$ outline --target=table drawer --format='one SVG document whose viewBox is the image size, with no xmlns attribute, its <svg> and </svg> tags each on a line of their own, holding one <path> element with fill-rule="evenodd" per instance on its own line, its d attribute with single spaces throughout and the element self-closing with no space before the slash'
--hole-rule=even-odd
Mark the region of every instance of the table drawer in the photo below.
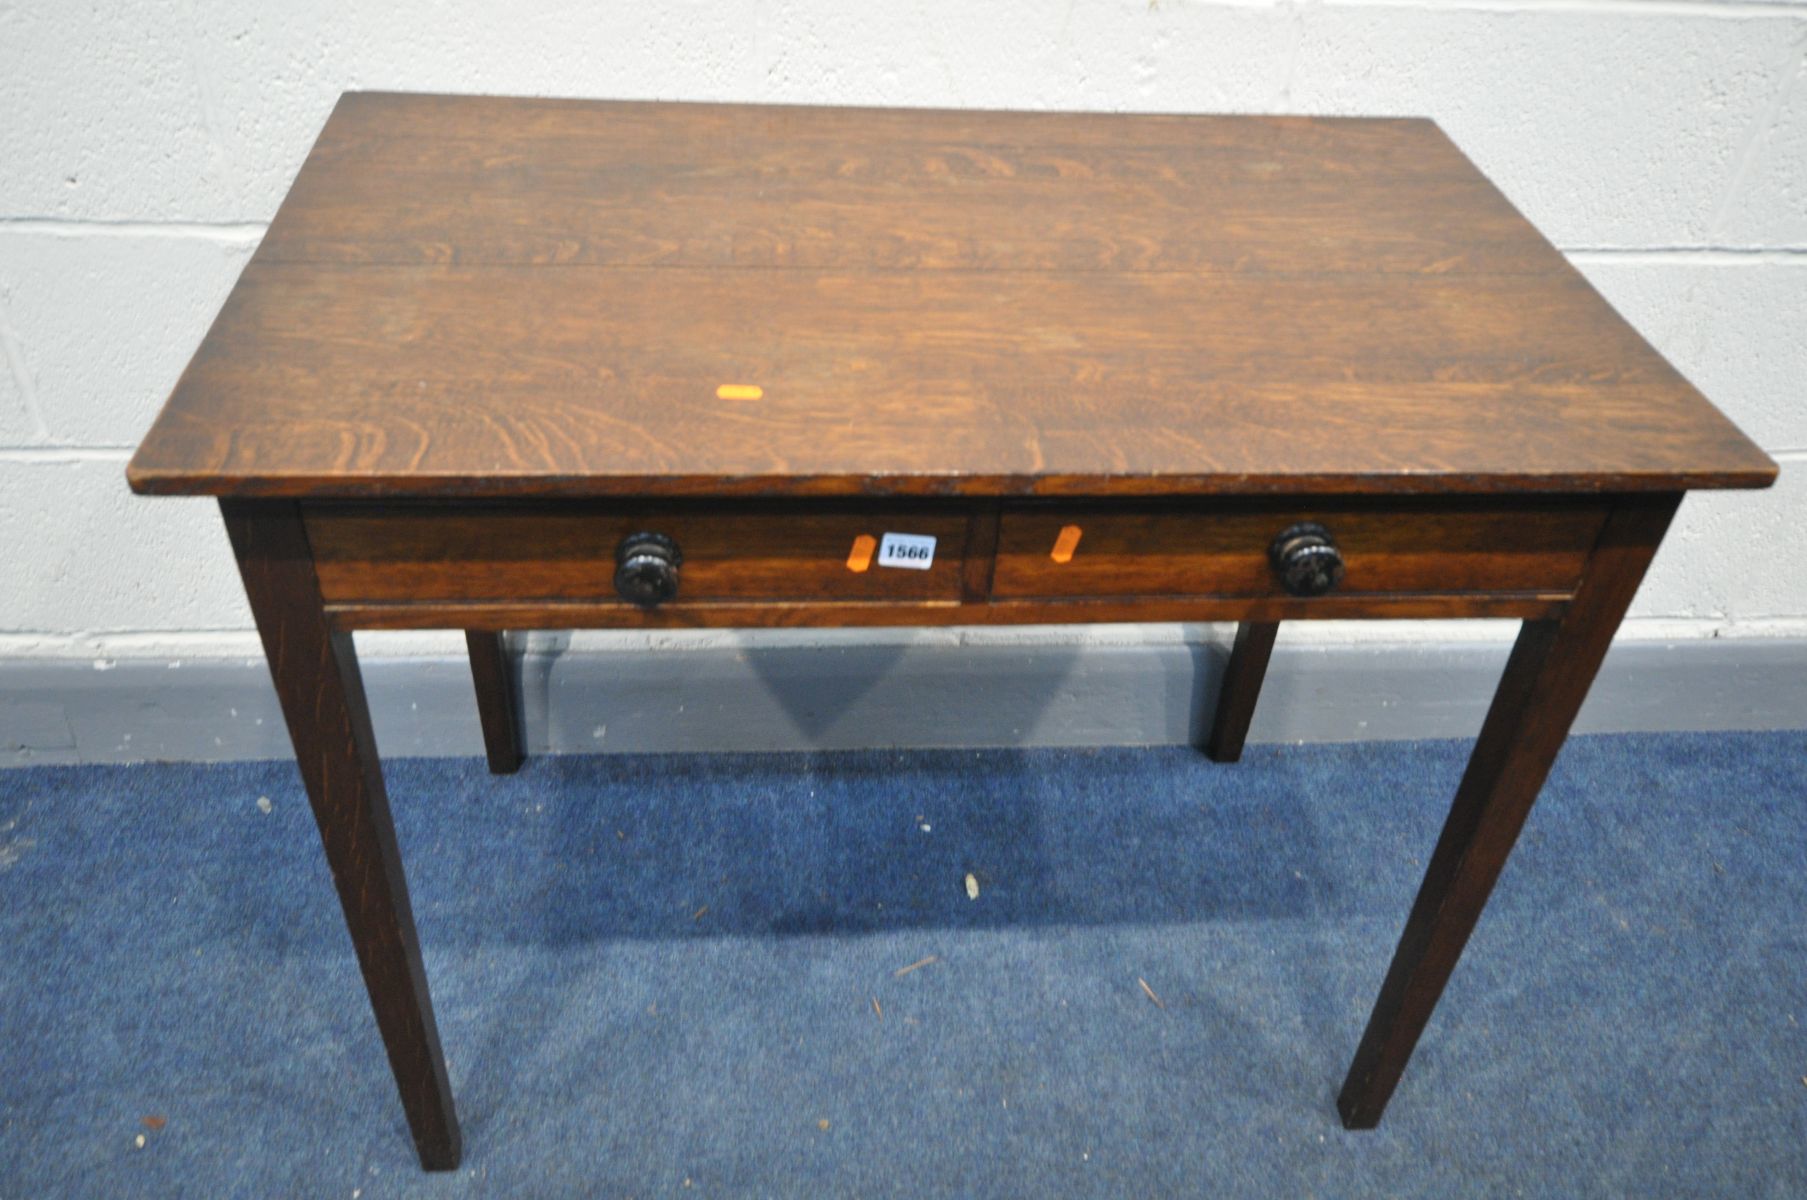
<svg viewBox="0 0 1807 1200">
<path fill-rule="evenodd" d="M 543 600 L 622 603 L 616 589 L 617 549 L 629 535 L 647 532 L 668 537 L 678 552 L 677 593 L 662 608 L 714 601 L 958 601 L 969 516 L 962 510 L 906 506 L 783 506 L 721 502 L 708 505 L 497 505 L 448 508 L 362 505 L 315 505 L 303 511 L 324 598 L 330 602 Z M 887 532 L 935 539 L 926 569 L 883 565 L 878 552 Z M 911 561 L 921 564 L 925 553 L 919 548 Z"/>
<path fill-rule="evenodd" d="M 1286 596 L 1269 556 L 1269 547 L 1283 530 L 1300 522 L 1320 522 L 1337 544 L 1345 569 L 1332 594 L 1524 592 L 1572 592 L 1607 512 L 1602 502 L 1554 499 L 1501 506 L 1442 501 L 1424 505 L 1396 502 L 1385 505 L 1226 502 L 1188 506 L 1072 506 L 1007 508 L 1001 519 L 992 593 L 995 598 L 1194 595 L 1236 597 Z"/>
</svg>

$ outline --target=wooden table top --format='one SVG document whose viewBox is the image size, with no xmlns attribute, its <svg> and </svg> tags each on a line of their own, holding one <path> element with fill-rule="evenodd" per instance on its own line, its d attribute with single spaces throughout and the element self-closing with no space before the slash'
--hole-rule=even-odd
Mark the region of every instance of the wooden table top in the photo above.
<svg viewBox="0 0 1807 1200">
<path fill-rule="evenodd" d="M 882 110 L 347 94 L 334 110 L 268 232 L 127 471 L 138 492 L 282 496 L 933 495 L 1125 495 L 1643 490 L 1766 485 L 1776 466 L 1655 352 L 1429 121 Z"/>
</svg>

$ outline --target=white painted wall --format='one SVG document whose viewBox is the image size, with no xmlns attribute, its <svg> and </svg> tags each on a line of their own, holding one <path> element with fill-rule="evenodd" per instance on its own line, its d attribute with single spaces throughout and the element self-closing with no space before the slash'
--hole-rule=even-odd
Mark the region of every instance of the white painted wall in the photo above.
<svg viewBox="0 0 1807 1200">
<path fill-rule="evenodd" d="M 23 0 L 0 9 L 0 657 L 245 654 L 250 621 L 210 502 L 131 498 L 122 467 L 254 246 L 339 91 L 363 88 L 609 97 L 1053 108 L 1431 115 L 1667 356 L 1784 464 L 1775 490 L 1691 498 L 1635 608 L 1626 637 L 1807 634 L 1807 3 L 1639 0 L 1300 0 L 1058 2 L 942 0 L 569 0 L 226 3 L 222 0 Z M 1197 630 L 988 631 L 984 638 L 1170 639 Z M 838 633 L 835 638 L 959 638 L 944 632 Z M 1331 640 L 1364 635 L 1339 624 L 1287 634 Z M 436 648 L 448 643 L 398 634 L 383 649 Z M 1389 636 L 1450 636 L 1446 626 L 1389 629 Z M 750 640 L 752 635 L 692 634 L 660 641 Z"/>
</svg>

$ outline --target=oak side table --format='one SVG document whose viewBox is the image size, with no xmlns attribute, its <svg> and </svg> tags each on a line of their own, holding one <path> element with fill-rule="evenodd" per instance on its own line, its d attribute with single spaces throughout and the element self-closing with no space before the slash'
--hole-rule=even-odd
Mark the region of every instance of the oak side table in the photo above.
<svg viewBox="0 0 1807 1200">
<path fill-rule="evenodd" d="M 1519 618 L 1523 625 L 1337 1103 L 1345 1126 L 1377 1124 L 1684 491 L 1767 486 L 1777 467 L 1639 337 L 1430 121 L 878 110 L 346 94 L 332 113 L 272 224 L 127 471 L 138 493 L 218 496 L 420 1160 L 430 1170 L 456 1166 L 461 1144 L 351 635 L 355 629 L 464 629 L 491 769 L 513 771 L 524 751 L 500 637 L 503 629 L 1239 621 L 1205 751 L 1222 762 L 1238 758 L 1280 621 L 1334 618 Z"/>
</svg>

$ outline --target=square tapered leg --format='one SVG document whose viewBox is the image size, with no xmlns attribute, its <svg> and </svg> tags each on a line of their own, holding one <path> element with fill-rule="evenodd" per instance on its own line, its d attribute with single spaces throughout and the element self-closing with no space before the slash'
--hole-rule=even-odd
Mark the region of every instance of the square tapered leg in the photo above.
<svg viewBox="0 0 1807 1200">
<path fill-rule="evenodd" d="M 1245 621 L 1239 624 L 1230 657 L 1219 692 L 1214 718 L 1205 746 L 1206 754 L 1217 763 L 1233 763 L 1240 758 L 1265 676 L 1279 626 L 1278 622 Z"/>
<path fill-rule="evenodd" d="M 509 774 L 518 770 L 525 760 L 524 742 L 519 713 L 502 634 L 494 631 L 466 630 L 466 638 L 489 769 L 493 774 Z"/>
<path fill-rule="evenodd" d="M 422 1165 L 429 1170 L 455 1169 L 461 1156 L 460 1135 L 428 990 L 407 889 L 351 635 L 329 626 L 301 517 L 292 503 L 224 500 L 222 510 L 362 973 Z"/>
<path fill-rule="evenodd" d="M 1376 1126 L 1448 981 L 1676 507 L 1679 497 L 1657 496 L 1624 500 L 1608 521 L 1591 553 L 1577 594 L 1559 618 L 1525 621 L 1474 749 L 1337 1103 L 1345 1126 L 1357 1130 Z"/>
</svg>

